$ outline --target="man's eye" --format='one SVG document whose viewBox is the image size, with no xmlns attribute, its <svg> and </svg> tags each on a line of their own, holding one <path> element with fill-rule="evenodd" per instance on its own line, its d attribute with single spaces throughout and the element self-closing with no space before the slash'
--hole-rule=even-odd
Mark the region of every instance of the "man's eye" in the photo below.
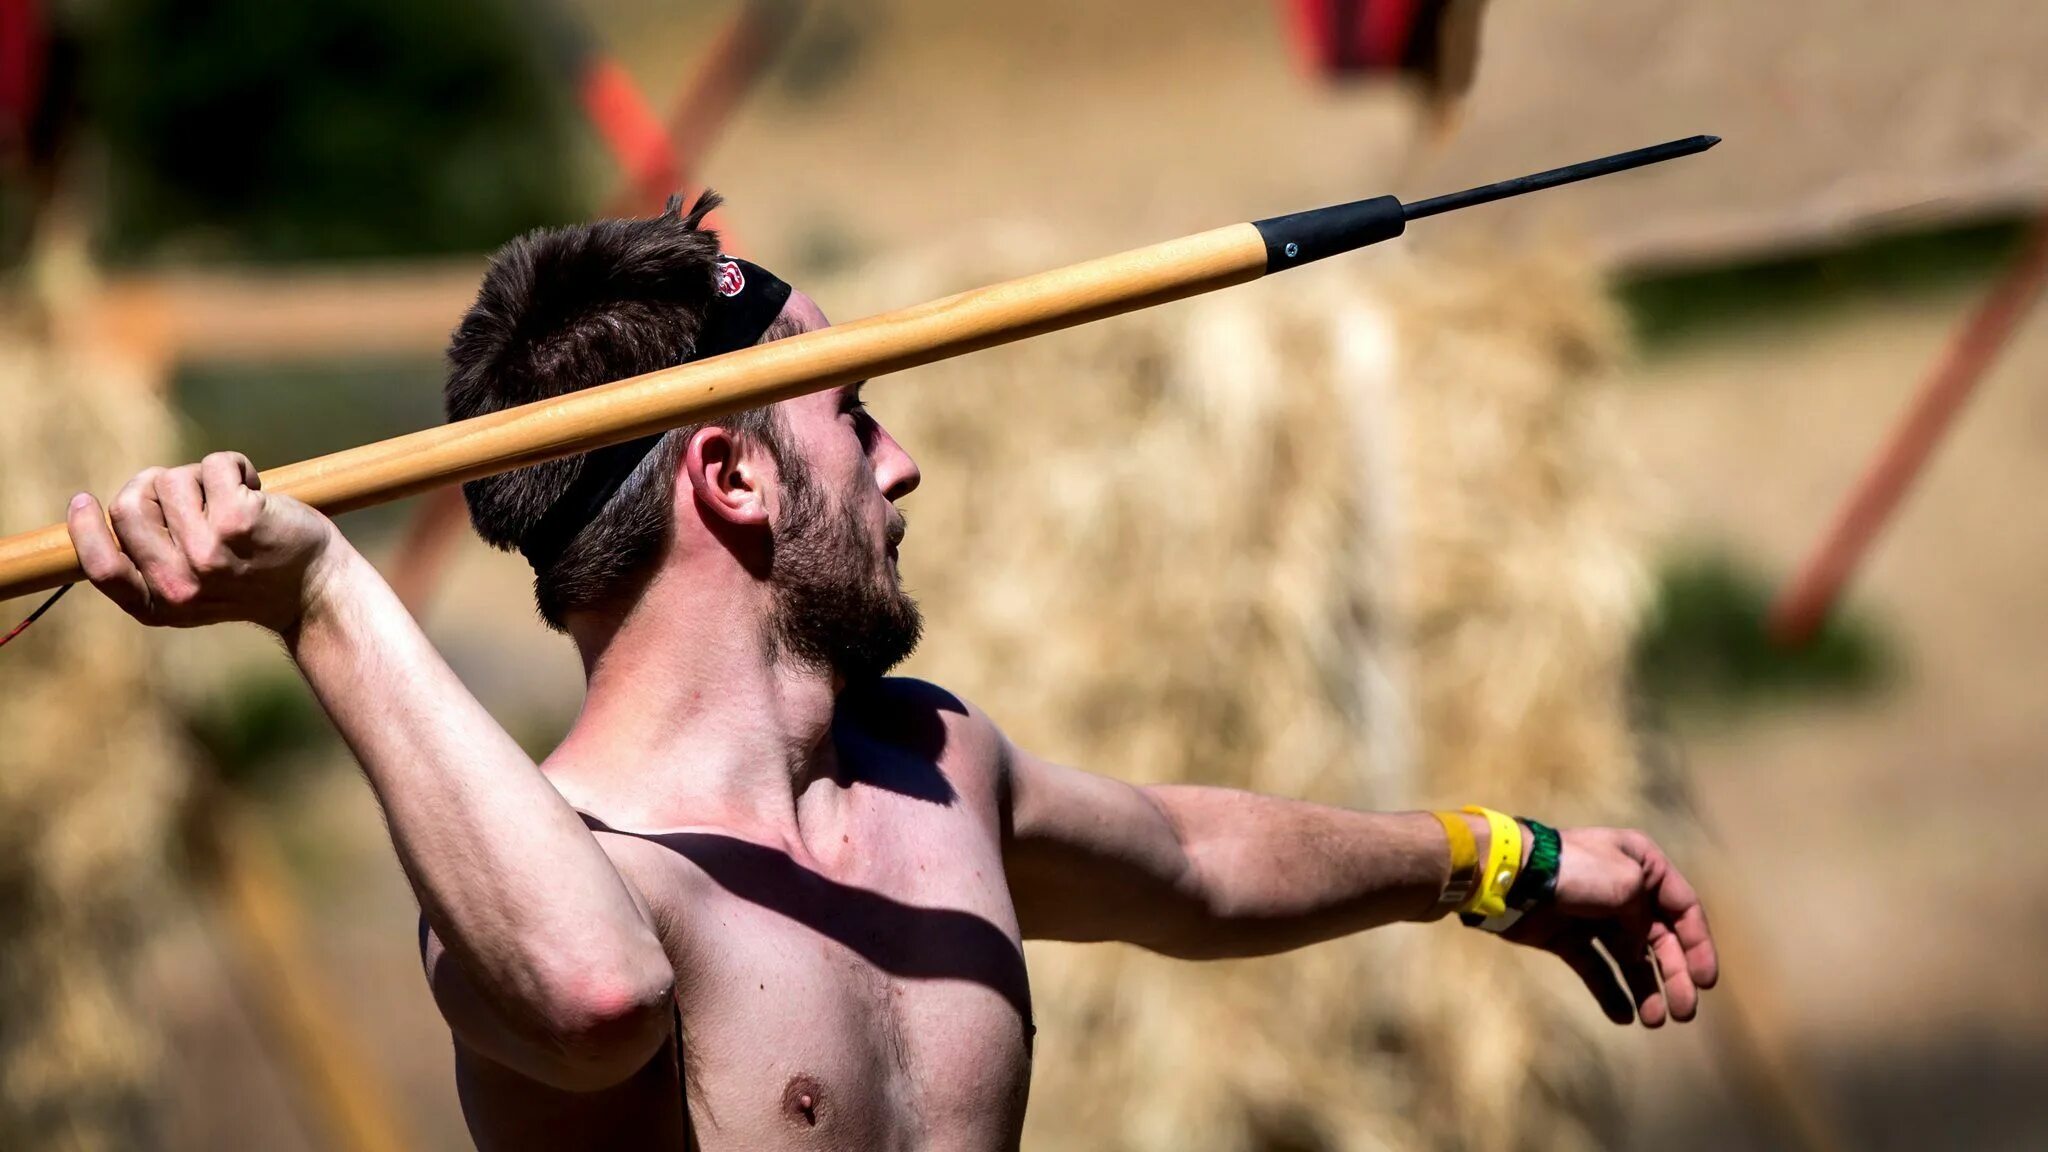
<svg viewBox="0 0 2048 1152">
<path fill-rule="evenodd" d="M 874 447 L 878 426 L 863 402 L 855 401 L 845 410 L 853 417 L 853 430 L 866 451 Z"/>
</svg>

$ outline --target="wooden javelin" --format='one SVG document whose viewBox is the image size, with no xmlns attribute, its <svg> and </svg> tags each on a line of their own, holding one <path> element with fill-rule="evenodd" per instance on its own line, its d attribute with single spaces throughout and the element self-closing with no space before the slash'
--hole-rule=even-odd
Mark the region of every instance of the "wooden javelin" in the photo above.
<svg viewBox="0 0 2048 1152">
<path fill-rule="evenodd" d="M 438 486 L 508 471 L 801 395 L 1250 281 L 1263 276 L 1401 235 L 1407 221 L 1700 152 L 1718 143 L 1718 137 L 1695 136 L 1414 203 L 1386 196 L 1224 227 L 974 290 L 919 305 L 287 465 L 262 474 L 264 489 L 286 493 L 331 514 L 398 499 Z M 63 524 L 0 539 L 0 600 L 77 581 L 83 575 Z"/>
</svg>

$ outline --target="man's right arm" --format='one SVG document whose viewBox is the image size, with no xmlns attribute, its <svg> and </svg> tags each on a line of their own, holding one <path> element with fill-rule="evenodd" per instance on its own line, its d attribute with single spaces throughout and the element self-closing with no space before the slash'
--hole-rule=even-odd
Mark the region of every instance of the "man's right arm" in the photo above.
<svg viewBox="0 0 2048 1152">
<path fill-rule="evenodd" d="M 113 502 L 112 533 L 89 497 L 74 504 L 69 521 L 82 564 L 95 584 L 144 623 L 185 625 L 246 618 L 275 629 L 358 760 L 386 816 L 395 849 L 434 936 L 460 968 L 462 990 L 453 998 L 437 987 L 445 1016 L 466 1041 L 528 1076 L 563 1088 L 591 1089 L 620 1081 L 644 1064 L 668 1036 L 674 974 L 645 904 L 568 803 L 450 670 L 384 581 L 326 519 L 297 501 L 259 491 L 253 466 L 237 455 L 217 453 L 200 466 L 143 472 Z"/>
<path fill-rule="evenodd" d="M 342 554 L 326 576 L 327 587 L 286 642 L 299 666 L 358 759 L 386 814 L 395 847 L 433 933 L 460 970 L 435 974 L 437 1002 L 473 1046 L 526 1075 L 566 1088 L 591 1089 L 619 1081 L 646 1063 L 668 1034 L 673 972 L 645 905 L 579 817 L 523 751 L 456 678 L 384 581 L 358 553 L 341 541 Z"/>
</svg>

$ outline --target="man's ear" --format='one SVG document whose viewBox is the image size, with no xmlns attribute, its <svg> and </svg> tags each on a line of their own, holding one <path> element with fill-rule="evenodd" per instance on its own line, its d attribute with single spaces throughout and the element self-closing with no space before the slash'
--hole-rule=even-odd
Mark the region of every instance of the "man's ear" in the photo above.
<svg viewBox="0 0 2048 1152">
<path fill-rule="evenodd" d="M 711 516 L 725 523 L 763 525 L 769 523 L 763 455 L 726 428 L 714 425 L 699 429 L 691 437 L 682 460 L 683 478 L 696 502 Z"/>
</svg>

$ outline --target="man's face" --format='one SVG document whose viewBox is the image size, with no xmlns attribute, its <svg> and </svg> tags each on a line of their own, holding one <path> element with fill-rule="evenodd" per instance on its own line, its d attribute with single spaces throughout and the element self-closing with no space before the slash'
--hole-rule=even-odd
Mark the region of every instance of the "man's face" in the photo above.
<svg viewBox="0 0 2048 1152">
<path fill-rule="evenodd" d="M 904 520 L 894 502 L 916 488 L 920 474 L 911 458 L 861 405 L 860 385 L 850 385 L 783 402 L 776 411 L 782 430 L 779 495 L 773 520 L 770 577 L 775 597 L 773 626 L 778 643 L 799 661 L 836 671 L 848 684 L 882 676 L 912 652 L 921 631 L 921 617 L 913 600 L 902 590 L 897 565 L 897 548 L 904 534 Z M 829 323 L 809 296 L 794 291 L 785 312 L 809 331 Z"/>
</svg>

